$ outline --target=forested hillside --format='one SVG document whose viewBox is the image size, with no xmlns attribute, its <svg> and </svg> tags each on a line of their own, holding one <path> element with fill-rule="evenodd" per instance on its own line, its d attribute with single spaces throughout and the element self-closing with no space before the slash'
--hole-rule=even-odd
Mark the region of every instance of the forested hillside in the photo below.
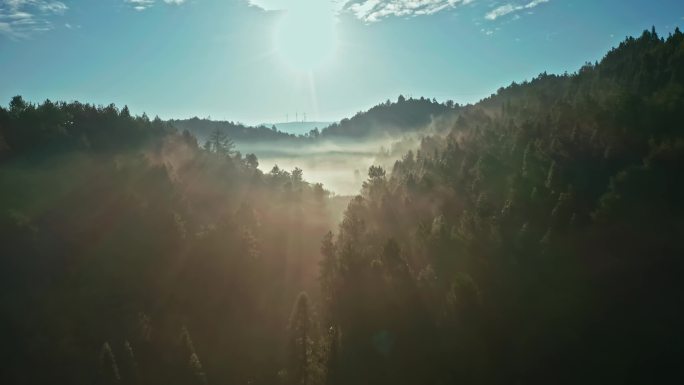
<svg viewBox="0 0 684 385">
<path fill-rule="evenodd" d="M 325 128 L 321 132 L 322 138 L 349 138 L 362 139 L 387 136 L 400 136 L 401 134 L 418 132 L 428 128 L 435 118 L 447 119 L 458 111 L 460 106 L 451 101 L 443 103 L 421 97 L 419 99 L 409 98 L 400 95 L 396 102 L 387 101 L 364 112 L 360 112 L 348 119 L 344 119 Z"/>
<path fill-rule="evenodd" d="M 426 137 L 417 153 L 408 153 L 387 175 L 383 169 L 372 168 L 361 195 L 352 201 L 337 234 L 324 239 L 322 277 L 327 323 L 336 333 L 336 352 L 327 369 L 340 384 L 546 383 L 658 383 L 682 377 L 677 369 L 684 344 L 682 320 L 684 204 L 684 36 L 678 31 L 664 40 L 653 31 L 627 40 L 596 65 L 587 64 L 576 75 L 542 75 L 529 82 L 512 85 L 474 106 L 463 109 L 448 137 Z"/>
<path fill-rule="evenodd" d="M 419 132 L 429 127 L 434 118 L 447 119 L 461 108 L 452 101 L 441 103 L 423 97 L 416 99 L 399 96 L 396 102 L 387 101 L 371 108 L 367 111 L 360 112 L 352 117 L 319 129 L 315 128 L 306 134 L 300 135 L 289 134 L 278 130 L 274 127 L 268 128 L 264 126 L 253 127 L 233 122 L 194 118 L 182 120 L 172 120 L 168 123 L 180 131 L 187 131 L 199 138 L 208 138 L 216 129 L 229 136 L 238 143 L 267 142 L 316 143 L 316 141 L 349 139 L 354 140 L 392 136 L 401 136 L 402 134 Z"/>
<path fill-rule="evenodd" d="M 273 383 L 282 365 L 289 311 L 299 292 L 306 289 L 316 298 L 320 238 L 337 222 L 341 209 L 322 186 L 306 183 L 301 170 L 260 172 L 256 155 L 238 156 L 227 138 L 218 134 L 210 145 L 198 146 L 194 137 L 175 133 L 165 122 L 130 116 L 127 109 L 70 103 L 28 104 L 18 97 L 0 111 L 3 158 L 0 167 L 0 328 L 3 332 L 0 380 L 4 384 L 39 383 L 91 384 L 96 383 L 182 384 L 211 382 L 244 383 Z"/>
<path fill-rule="evenodd" d="M 197 138 L 207 138 L 217 130 L 228 136 L 234 140 L 240 142 L 255 142 L 296 140 L 297 136 L 277 130 L 273 127 L 258 126 L 254 127 L 245 125 L 240 123 L 225 121 L 216 121 L 209 119 L 202 119 L 196 117 L 182 120 L 170 120 L 169 124 L 180 131 L 187 131 Z"/>
<path fill-rule="evenodd" d="M 188 131 L 178 132 L 176 123 L 131 116 L 127 108 L 47 101 L 36 106 L 16 96 L 0 113 L 0 326 L 1 383 L 136 384 L 282 384 L 288 385 L 681 383 L 684 247 L 684 36 L 678 29 L 665 39 L 652 30 L 623 42 L 597 63 L 589 63 L 573 74 L 548 75 L 502 88 L 489 98 L 467 106 L 401 97 L 322 130 L 320 137 L 364 138 L 417 131 L 429 133 L 389 171 L 373 165 L 361 190 L 341 214 L 340 200 L 319 184 L 306 183 L 302 169 L 260 171 L 256 154 L 240 155 L 233 136 L 205 120 L 207 143 L 201 143 Z M 282 135 L 264 127 L 263 136 Z"/>
</svg>

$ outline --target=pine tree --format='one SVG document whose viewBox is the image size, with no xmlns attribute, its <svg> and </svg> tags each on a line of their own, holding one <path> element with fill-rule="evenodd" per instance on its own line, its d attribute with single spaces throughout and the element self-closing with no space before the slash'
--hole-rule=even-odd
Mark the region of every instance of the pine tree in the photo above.
<svg viewBox="0 0 684 385">
<path fill-rule="evenodd" d="M 289 337 L 287 373 L 287 383 L 291 385 L 306 385 L 310 384 L 312 358 L 313 354 L 312 326 L 310 305 L 308 295 L 304 292 L 299 294 L 292 311 L 288 328 L 289 333 Z"/>
<path fill-rule="evenodd" d="M 126 383 L 131 385 L 139 383 L 138 364 L 132 346 L 128 340 L 125 340 L 123 346 L 123 356 L 120 362 L 120 366 L 119 370 L 122 381 Z"/>
<path fill-rule="evenodd" d="M 556 162 L 552 161 L 548 171 L 546 180 L 545 185 L 548 189 L 553 189 L 554 185 L 555 187 L 556 175 L 557 171 L 556 170 Z"/>
<path fill-rule="evenodd" d="M 102 384 L 115 384 L 120 383 L 121 378 L 119 368 L 116 361 L 114 354 L 109 343 L 105 342 L 102 347 L 100 354 L 100 375 Z"/>
<path fill-rule="evenodd" d="M 235 144 L 231 138 L 224 132 L 216 128 L 211 134 L 208 140 L 206 145 L 205 143 L 205 149 L 207 149 L 214 153 L 225 156 L 231 156 L 234 152 Z"/>
<path fill-rule="evenodd" d="M 334 385 L 339 383 L 339 337 L 340 339 L 338 327 L 333 325 L 328 329 L 327 346 L 327 354 L 325 358 L 325 385 Z"/>
<path fill-rule="evenodd" d="M 181 333 L 181 349 L 182 359 L 185 360 L 184 365 L 186 365 L 183 370 L 184 376 L 188 378 L 188 383 L 202 385 L 207 385 L 207 380 L 206 375 L 198 355 L 195 349 L 194 345 L 187 327 L 183 326 Z"/>
</svg>

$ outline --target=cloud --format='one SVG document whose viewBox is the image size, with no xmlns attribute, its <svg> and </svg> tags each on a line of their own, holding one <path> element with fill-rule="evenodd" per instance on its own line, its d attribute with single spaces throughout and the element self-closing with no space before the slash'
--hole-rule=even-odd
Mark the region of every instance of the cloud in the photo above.
<svg viewBox="0 0 684 385">
<path fill-rule="evenodd" d="M 331 0 L 328 5 L 334 14 L 347 13 L 366 23 L 373 23 L 389 17 L 409 17 L 434 14 L 441 11 L 474 2 L 476 0 Z M 322 0 L 247 0 L 248 4 L 266 10 L 278 10 L 300 8 L 304 5 L 321 2 Z"/>
<path fill-rule="evenodd" d="M 323 12 L 338 14 L 350 0 L 244 0 L 249 6 L 258 8 L 267 11 L 280 11 L 311 12 L 318 13 Z"/>
<path fill-rule="evenodd" d="M 492 21 L 498 18 L 509 14 L 518 12 L 524 10 L 533 8 L 541 4 L 549 2 L 551 0 L 534 0 L 526 4 L 506 4 L 498 7 L 489 12 L 485 15 L 485 19 Z"/>
<path fill-rule="evenodd" d="M 249 6 L 261 8 L 261 9 L 269 11 L 278 9 L 277 2 L 276 3 L 266 0 L 246 0 Z"/>
<path fill-rule="evenodd" d="M 139 11 L 143 11 L 152 7 L 156 2 L 156 0 L 124 0 L 124 2 L 132 6 L 135 10 Z M 186 2 L 186 0 L 163 0 L 163 3 L 173 5 L 180 5 Z"/>
<path fill-rule="evenodd" d="M 54 28 L 51 20 L 54 16 L 63 14 L 70 8 L 62 2 L 54 0 L 0 0 L 0 35 L 4 35 L 14 39 L 19 38 L 27 38 L 35 33 L 48 31 Z"/>
<path fill-rule="evenodd" d="M 154 0 L 124 0 L 124 2 L 130 4 L 134 9 L 138 11 L 142 11 L 147 9 L 153 6 L 155 2 Z"/>
<path fill-rule="evenodd" d="M 368 23 L 373 23 L 389 17 L 409 17 L 434 14 L 444 10 L 471 3 L 475 0 L 358 0 L 346 2 L 344 9 L 348 11 L 358 19 Z"/>
<path fill-rule="evenodd" d="M 49 12 L 59 14 L 63 14 L 69 8 L 65 4 L 59 1 L 44 1 L 40 2 L 36 2 L 40 10 L 44 12 Z"/>
</svg>

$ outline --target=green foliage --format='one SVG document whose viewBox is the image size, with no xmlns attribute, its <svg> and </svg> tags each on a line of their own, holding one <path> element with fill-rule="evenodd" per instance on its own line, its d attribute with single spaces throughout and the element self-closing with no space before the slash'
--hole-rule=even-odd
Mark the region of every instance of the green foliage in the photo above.
<svg viewBox="0 0 684 385">
<path fill-rule="evenodd" d="M 418 130 L 430 124 L 433 117 L 447 115 L 457 112 L 458 107 L 453 104 L 441 104 L 423 97 L 417 99 L 411 98 L 407 99 L 400 95 L 396 103 L 387 103 L 378 105 L 364 112 L 360 112 L 351 118 L 342 120 L 323 129 L 320 134 L 320 139 L 326 139 L 343 137 L 352 138 L 361 138 L 391 134 L 399 134 Z"/>
<path fill-rule="evenodd" d="M 431 123 L 433 117 L 440 116 L 445 117 L 458 112 L 460 106 L 451 101 L 441 103 L 422 97 L 417 99 L 400 96 L 396 103 L 388 102 L 359 113 L 352 117 L 333 124 L 320 130 L 316 128 L 305 134 L 299 136 L 279 131 L 273 126 L 269 128 L 263 125 L 254 127 L 235 122 L 195 118 L 183 120 L 172 120 L 167 123 L 180 131 L 187 131 L 199 138 L 207 140 L 218 131 L 227 135 L 238 143 L 261 142 L 279 142 L 297 143 L 347 138 L 358 139 L 370 137 L 380 137 L 418 131 Z"/>
<path fill-rule="evenodd" d="M 509 86 L 477 104 L 461 108 L 450 133 L 424 140 L 415 157 L 410 153 L 396 163 L 390 175 L 372 167 L 361 195 L 350 203 L 336 237 L 324 239 L 322 279 L 328 305 L 326 321 L 343 329 L 337 379 L 340 383 L 407 384 L 425 383 L 648 382 L 678 376 L 675 353 L 683 341 L 679 327 L 684 315 L 678 306 L 683 249 L 684 141 L 681 113 L 684 109 L 680 54 L 684 48 L 681 32 L 662 40 L 653 30 L 636 39 L 630 38 L 596 64 L 587 64 L 574 74 L 562 76 L 543 74 L 529 82 Z"/>
<path fill-rule="evenodd" d="M 105 342 L 102 347 L 100 354 L 100 361 L 101 379 L 102 383 L 112 384 L 117 383 L 121 380 L 119 369 L 116 360 L 112 351 L 111 347 L 108 342 Z"/>
<path fill-rule="evenodd" d="M 1 368 L 3 382 L 123 383 L 131 384 L 252 383 L 273 384 L 280 367 L 280 348 L 287 345 L 286 325 L 290 307 L 283 298 L 294 298 L 303 287 L 316 288 L 320 240 L 334 225 L 339 214 L 332 207 L 328 191 L 303 179 L 302 171 L 265 173 L 257 169 L 258 157 L 230 155 L 231 145 L 221 133 L 209 151 L 203 151 L 189 132 L 178 133 L 162 121 L 131 116 L 129 110 L 72 103 L 29 104 L 15 97 L 9 109 L 0 108 L 0 135 L 8 145 L 0 155 L 0 281 L 3 327 L 12 331 L 0 350 L 8 359 Z M 192 332 L 192 339 L 178 337 L 183 324 Z M 107 340 L 99 361 L 98 349 Z"/>
<path fill-rule="evenodd" d="M 235 153 L 234 148 L 235 148 L 235 144 L 226 133 L 218 129 L 212 132 L 204 146 L 205 150 L 222 156 L 229 157 Z"/>
<path fill-rule="evenodd" d="M 253 384 L 330 384 L 677 383 L 683 338 L 681 300 L 684 246 L 684 134 L 681 115 L 684 107 L 684 37 L 679 30 L 664 39 L 651 30 L 624 42 L 597 64 L 586 63 L 576 74 L 548 75 L 504 88 L 477 104 L 468 106 L 402 97 L 298 140 L 366 136 L 381 132 L 408 132 L 439 118 L 452 129 L 423 138 L 419 149 L 406 153 L 391 170 L 372 165 L 359 195 L 350 200 L 332 196 L 320 185 L 306 182 L 303 169 L 260 171 L 256 155 L 235 153 L 233 140 L 291 137 L 271 129 L 197 119 L 168 122 L 130 114 L 129 108 L 46 101 L 38 106 L 15 96 L 0 112 L 0 321 L 7 332 L 0 350 L 5 358 L 0 376 L 6 383 Z M 329 231 L 338 220 L 332 203 L 349 202 L 335 233 Z M 192 134 L 208 140 L 203 151 Z"/>
<path fill-rule="evenodd" d="M 286 374 L 286 383 L 294 385 L 306 385 L 311 384 L 314 379 L 314 350 L 313 329 L 309 299 L 307 293 L 303 292 L 298 296 L 293 308 L 288 327 L 289 338 L 288 345 L 288 362 Z"/>
</svg>

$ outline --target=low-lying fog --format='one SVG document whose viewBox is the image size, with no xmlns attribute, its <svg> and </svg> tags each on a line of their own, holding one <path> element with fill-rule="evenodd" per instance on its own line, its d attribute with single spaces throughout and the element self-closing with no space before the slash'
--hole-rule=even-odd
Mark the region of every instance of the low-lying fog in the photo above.
<svg viewBox="0 0 684 385">
<path fill-rule="evenodd" d="M 420 139 L 409 136 L 395 139 L 351 140 L 340 140 L 310 143 L 237 143 L 237 149 L 243 154 L 252 153 L 256 154 L 259 160 L 259 167 L 264 173 L 268 173 L 275 165 L 284 170 L 291 171 L 297 166 L 303 170 L 305 180 L 311 183 L 322 183 L 326 189 L 338 195 L 355 195 L 359 193 L 362 183 L 367 177 L 368 168 L 372 165 L 382 165 L 389 173 L 395 161 L 408 151 L 417 148 Z"/>
</svg>

